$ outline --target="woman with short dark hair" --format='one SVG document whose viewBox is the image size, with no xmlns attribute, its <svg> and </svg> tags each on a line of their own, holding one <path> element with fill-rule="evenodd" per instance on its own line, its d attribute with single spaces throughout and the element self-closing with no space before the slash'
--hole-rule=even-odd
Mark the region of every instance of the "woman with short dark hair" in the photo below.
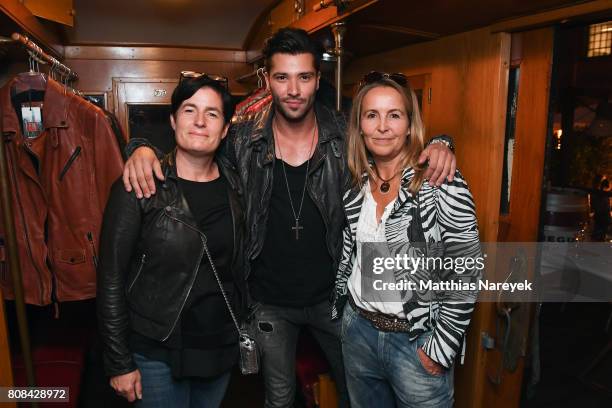
<svg viewBox="0 0 612 408">
<path fill-rule="evenodd" d="M 172 113 L 170 119 L 177 147 L 162 160 L 163 181 L 156 180 L 158 193 L 140 201 L 133 192 L 126 192 L 120 179 L 115 183 L 105 212 L 101 240 L 100 268 L 98 274 L 98 313 L 101 336 L 104 344 L 104 363 L 111 385 L 119 395 L 144 407 L 219 407 L 229 381 L 230 371 L 239 358 L 238 337 L 235 316 L 239 319 L 246 304 L 243 270 L 244 217 L 240 197 L 239 181 L 229 165 L 216 154 L 226 134 L 234 110 L 226 79 L 191 73 L 182 79 L 172 95 Z"/>
</svg>

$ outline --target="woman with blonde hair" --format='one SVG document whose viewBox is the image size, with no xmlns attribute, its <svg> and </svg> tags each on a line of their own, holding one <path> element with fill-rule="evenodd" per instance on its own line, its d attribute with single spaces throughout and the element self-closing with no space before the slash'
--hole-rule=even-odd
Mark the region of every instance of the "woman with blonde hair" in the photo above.
<svg viewBox="0 0 612 408">
<path fill-rule="evenodd" d="M 349 125 L 347 156 L 353 184 L 343 199 L 348 224 L 344 231 L 343 254 L 337 273 L 333 317 L 342 317 L 341 339 L 349 393 L 352 407 L 447 407 L 453 404 L 452 365 L 461 348 L 474 305 L 474 298 L 470 296 L 441 296 L 420 289 L 419 281 L 453 279 L 456 271 L 429 269 L 423 265 L 412 270 L 405 263 L 381 272 L 376 259 L 393 258 L 404 253 L 410 257 L 453 256 L 479 256 L 478 230 L 473 199 L 461 174 L 454 170 L 454 180 L 437 187 L 425 183 L 424 167 L 418 165 L 418 159 L 424 147 L 424 130 L 416 97 L 404 75 L 372 72 L 365 76 L 354 99 Z"/>
</svg>

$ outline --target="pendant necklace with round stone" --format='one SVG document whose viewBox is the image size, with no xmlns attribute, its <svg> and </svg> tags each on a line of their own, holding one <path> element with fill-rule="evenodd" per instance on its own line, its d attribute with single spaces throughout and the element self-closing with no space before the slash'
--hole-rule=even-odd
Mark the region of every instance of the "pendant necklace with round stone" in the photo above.
<svg viewBox="0 0 612 408">
<path fill-rule="evenodd" d="M 390 190 L 390 181 L 398 175 L 396 174 L 395 174 L 388 179 L 386 179 L 382 178 L 379 174 L 376 166 L 374 166 L 374 170 L 378 179 L 382 181 L 382 182 L 379 187 L 380 192 L 384 194 L 388 193 Z"/>
</svg>

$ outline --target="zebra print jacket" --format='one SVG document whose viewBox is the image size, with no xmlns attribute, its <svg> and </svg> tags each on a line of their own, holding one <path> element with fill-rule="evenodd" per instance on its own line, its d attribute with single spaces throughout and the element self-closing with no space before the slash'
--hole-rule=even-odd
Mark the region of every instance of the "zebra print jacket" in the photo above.
<svg viewBox="0 0 612 408">
<path fill-rule="evenodd" d="M 461 246 L 461 256 L 480 257 L 479 235 L 473 199 L 467 185 L 460 172 L 456 171 L 453 183 L 445 182 L 441 187 L 433 187 L 424 182 L 415 198 L 407 188 L 415 172 L 411 167 L 403 171 L 399 194 L 385 226 L 387 243 L 390 248 L 393 244 L 404 245 L 414 242 L 414 236 L 420 236 L 428 246 L 437 243 Z M 447 297 L 443 300 L 422 300 L 426 297 L 416 296 L 407 300 L 403 299 L 403 308 L 411 325 L 409 336 L 411 341 L 423 333 L 432 331 L 432 335 L 423 346 L 424 352 L 432 359 L 448 369 L 463 345 L 465 332 L 469 324 L 476 297 L 464 297 L 459 300 L 451 300 Z M 364 196 L 363 190 L 354 187 L 345 193 L 343 201 L 347 223 L 343 233 L 343 246 L 340 263 L 337 272 L 332 314 L 333 319 L 339 318 L 348 298 L 347 282 L 352 271 L 356 255 L 356 232 Z M 411 221 L 415 218 L 420 221 L 422 229 Z M 433 271 L 421 270 L 418 273 L 433 274 Z M 421 235 L 414 235 L 416 225 Z"/>
</svg>

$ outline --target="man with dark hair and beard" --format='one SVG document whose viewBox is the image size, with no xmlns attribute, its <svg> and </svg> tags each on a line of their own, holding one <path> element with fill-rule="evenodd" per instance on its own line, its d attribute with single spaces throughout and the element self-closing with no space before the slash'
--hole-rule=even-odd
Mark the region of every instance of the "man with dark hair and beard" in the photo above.
<svg viewBox="0 0 612 408">
<path fill-rule="evenodd" d="M 268 40 L 264 49 L 266 83 L 273 97 L 272 107 L 265 119 L 242 122 L 231 127 L 223 151 L 235 165 L 243 184 L 247 229 L 249 237 L 245 254 L 250 262 L 248 285 L 255 306 L 250 326 L 260 349 L 266 390 L 266 408 L 293 406 L 295 390 L 295 349 L 300 328 L 307 327 L 322 347 L 330 364 L 339 394 L 340 407 L 349 406 L 344 376 L 339 338 L 340 320 L 331 321 L 331 303 L 336 269 L 341 255 L 342 233 L 345 222 L 342 195 L 350 181 L 345 152 L 346 123 L 344 117 L 315 99 L 319 85 L 322 47 L 303 30 L 287 28 L 280 30 Z M 139 146 L 126 164 L 124 178 L 126 189 L 135 188 L 137 195 L 148 197 L 155 192 L 153 177 L 163 178 L 154 151 L 141 140 L 133 140 L 130 145 L 132 150 Z M 454 174 L 455 158 L 445 143 L 432 143 L 424 150 L 420 162 L 429 161 L 428 177 L 431 183 L 440 184 L 448 174 Z"/>
</svg>

